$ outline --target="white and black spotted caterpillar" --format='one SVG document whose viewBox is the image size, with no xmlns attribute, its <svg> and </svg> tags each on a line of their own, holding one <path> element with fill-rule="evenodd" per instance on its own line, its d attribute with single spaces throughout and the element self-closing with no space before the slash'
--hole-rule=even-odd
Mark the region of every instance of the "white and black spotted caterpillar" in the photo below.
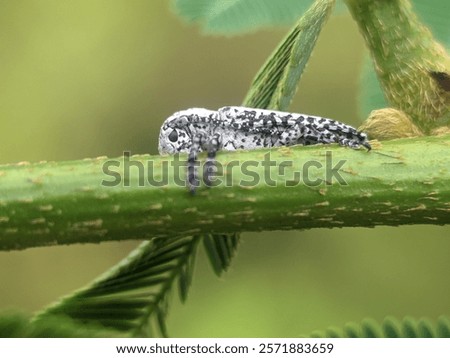
<svg viewBox="0 0 450 358">
<path fill-rule="evenodd" d="M 199 152 L 207 150 L 207 159 L 205 163 L 203 179 L 206 185 L 210 185 L 216 152 L 221 149 L 226 150 L 266 148 L 281 146 L 289 146 L 298 144 L 307 145 L 337 143 L 341 145 L 357 149 L 362 146 L 370 150 L 371 146 L 368 142 L 367 135 L 346 124 L 331 119 L 308 115 L 261 109 L 228 106 L 214 111 L 201 108 L 193 108 L 174 113 L 162 125 L 159 137 L 159 154 L 173 154 L 181 152 L 188 152 L 187 179 L 189 189 L 193 194 L 199 182 L 195 163 Z"/>
</svg>

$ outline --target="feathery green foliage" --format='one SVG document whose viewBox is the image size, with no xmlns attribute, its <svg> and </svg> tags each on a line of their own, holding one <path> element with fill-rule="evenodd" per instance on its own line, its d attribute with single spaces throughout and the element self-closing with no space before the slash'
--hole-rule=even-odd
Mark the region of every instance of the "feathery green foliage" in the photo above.
<svg viewBox="0 0 450 358">
<path fill-rule="evenodd" d="M 263 66 L 255 78 L 248 93 L 243 103 L 246 106 L 257 108 L 268 108 L 278 110 L 286 110 L 290 104 L 295 93 L 298 83 L 313 50 L 323 25 L 326 21 L 331 13 L 334 4 L 334 0 L 317 0 L 311 7 L 301 18 L 288 35 L 274 52 Z"/>
<path fill-rule="evenodd" d="M 167 314 L 169 293 L 178 279 L 180 296 L 184 301 L 187 296 L 187 291 L 192 278 L 196 248 L 200 237 L 193 237 L 158 238 L 145 242 L 141 245 L 119 264 L 108 271 L 89 286 L 65 298 L 37 315 L 36 320 L 45 320 L 50 317 L 67 316 L 79 323 L 100 325 L 106 329 L 115 330 L 133 336 L 147 336 L 152 333 L 151 317 L 158 327 L 161 335 L 167 336 L 167 330 L 165 324 L 165 318 Z"/>
<path fill-rule="evenodd" d="M 401 321 L 393 317 L 386 317 L 381 324 L 371 319 L 365 319 L 359 324 L 352 322 L 347 324 L 342 328 L 331 327 L 323 331 L 315 331 L 309 336 L 315 338 L 450 338 L 450 319 L 446 316 L 440 316 L 436 322 L 424 318 L 420 319 L 415 319 L 411 317 L 406 317 Z"/>
</svg>

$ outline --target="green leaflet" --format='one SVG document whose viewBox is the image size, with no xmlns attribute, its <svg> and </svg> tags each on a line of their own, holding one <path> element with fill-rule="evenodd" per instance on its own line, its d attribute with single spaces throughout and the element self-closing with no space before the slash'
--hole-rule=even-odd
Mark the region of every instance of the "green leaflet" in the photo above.
<svg viewBox="0 0 450 358">
<path fill-rule="evenodd" d="M 219 276 L 225 271 L 227 270 L 236 251 L 239 243 L 239 234 L 235 233 L 236 234 L 216 234 L 206 235 L 203 237 L 203 241 L 205 249 L 212 267 L 215 273 Z"/>
<path fill-rule="evenodd" d="M 386 317 L 381 324 L 371 319 L 365 319 L 359 324 L 352 322 L 347 324 L 342 328 L 331 327 L 323 331 L 317 331 L 312 333 L 309 337 L 320 338 L 409 338 L 450 338 L 450 319 L 446 316 L 441 316 L 434 322 L 427 319 L 415 319 L 410 317 L 406 317 L 400 321 L 393 317 Z"/>
<path fill-rule="evenodd" d="M 267 27 L 285 25 L 291 25 L 305 12 L 312 2 L 312 0 L 285 0 L 281 1 L 265 0 L 260 0 L 255 4 L 255 0 L 172 0 L 174 10 L 179 16 L 189 22 L 199 23 L 202 30 L 205 34 L 224 35 L 234 35 L 246 33 L 258 30 Z M 338 1 L 337 8 L 338 13 L 344 12 L 346 8 L 342 1 Z"/>
<path fill-rule="evenodd" d="M 291 102 L 301 76 L 314 47 L 319 34 L 323 25 L 330 14 L 334 4 L 334 0 L 317 0 L 298 22 L 287 36 L 269 58 L 256 76 L 246 97 L 242 105 L 246 106 L 260 108 L 269 108 L 279 110 L 286 110 Z"/>
<path fill-rule="evenodd" d="M 432 0 L 426 1 L 412 0 L 413 7 L 421 20 L 429 27 L 436 39 L 442 43 L 446 48 L 450 48 L 450 26 L 448 26 L 448 14 L 450 10 L 450 2 L 447 0 Z M 364 63 L 360 78 L 360 91 L 359 110 L 361 118 L 365 119 L 372 110 L 383 108 L 388 106 L 384 96 L 378 79 L 375 73 L 372 62 L 369 56 L 365 56 Z"/>
</svg>

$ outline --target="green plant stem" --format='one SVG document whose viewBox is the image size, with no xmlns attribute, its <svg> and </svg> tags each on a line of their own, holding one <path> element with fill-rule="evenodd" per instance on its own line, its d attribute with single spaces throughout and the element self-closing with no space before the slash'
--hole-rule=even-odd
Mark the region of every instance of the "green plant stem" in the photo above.
<svg viewBox="0 0 450 358">
<path fill-rule="evenodd" d="M 106 158 L 57 163 L 17 164 L 0 166 L 0 249 L 5 250 L 60 244 L 99 242 L 108 240 L 143 239 L 158 236 L 190 235 L 209 232 L 226 233 L 249 231 L 303 229 L 307 228 L 418 224 L 450 224 L 450 136 L 404 139 L 376 144 L 371 152 L 352 150 L 335 146 L 286 147 L 255 151 L 220 152 L 217 159 L 227 173 L 231 172 L 230 165 L 238 162 L 251 164 L 246 168 L 263 179 L 253 187 L 240 183 L 241 179 L 249 182 L 253 178 L 234 168 L 230 188 L 223 184 L 209 189 L 201 186 L 195 196 L 190 195 L 184 186 L 175 185 L 172 164 L 175 158 L 144 155 L 128 158 L 131 171 L 128 183 L 112 187 L 102 185 L 102 179 L 110 183 L 113 177 L 103 174 Z M 338 172 L 347 185 L 341 185 L 335 180 L 329 185 L 323 182 L 319 185 L 295 184 L 293 171 L 301 173 L 309 164 L 309 181 L 327 180 L 325 167 L 337 167 L 340 160 L 346 160 Z M 153 179 L 161 179 L 164 166 L 169 166 L 168 184 L 161 187 L 148 184 L 144 173 L 137 170 L 137 163 L 153 163 Z M 114 164 L 124 168 L 124 158 L 118 158 Z M 269 169 L 267 152 L 273 162 Z M 182 167 L 180 175 L 184 178 L 185 173 Z M 120 171 L 117 166 L 108 169 Z M 270 177 L 273 183 L 266 183 Z"/>
<path fill-rule="evenodd" d="M 429 134 L 434 128 L 448 124 L 450 117 L 450 98 L 433 77 L 433 73 L 448 73 L 450 64 L 449 56 L 441 45 L 435 41 L 431 33 L 420 21 L 414 12 L 408 0 L 345 0 L 352 15 L 357 22 L 372 56 L 377 74 L 386 97 L 391 106 L 406 113 L 412 120 L 425 134 Z"/>
</svg>

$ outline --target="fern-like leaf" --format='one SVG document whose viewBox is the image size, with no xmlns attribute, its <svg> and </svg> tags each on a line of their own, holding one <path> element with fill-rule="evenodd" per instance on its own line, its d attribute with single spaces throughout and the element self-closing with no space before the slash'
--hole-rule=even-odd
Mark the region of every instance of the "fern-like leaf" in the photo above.
<svg viewBox="0 0 450 358">
<path fill-rule="evenodd" d="M 304 69 L 314 48 L 317 39 L 324 24 L 331 13 L 334 4 L 334 0 L 316 0 L 274 52 L 269 58 L 256 76 L 252 84 L 249 92 L 244 101 L 245 106 L 260 108 L 269 108 L 279 110 L 286 110 L 291 102 Z"/>
<path fill-rule="evenodd" d="M 431 321 L 427 319 L 415 319 L 410 317 L 406 317 L 401 321 L 393 317 L 386 317 L 381 324 L 371 319 L 365 319 L 359 324 L 352 322 L 347 324 L 341 329 L 333 327 L 328 328 L 324 331 L 315 331 L 309 336 L 316 338 L 450 338 L 450 318 L 446 316 L 440 316 L 436 322 Z"/>
<path fill-rule="evenodd" d="M 177 279 L 181 298 L 186 300 L 187 290 L 190 285 L 194 260 L 199 237 L 156 238 L 141 245 L 125 259 L 87 287 L 65 298 L 37 315 L 36 320 L 61 315 L 68 316 L 76 322 L 88 324 L 99 324 L 105 328 L 123 332 L 133 336 L 146 336 L 152 332 L 151 321 L 157 324 L 161 335 L 167 336 L 167 330 L 165 326 L 165 319 L 167 314 L 169 295 L 171 289 Z"/>
</svg>

